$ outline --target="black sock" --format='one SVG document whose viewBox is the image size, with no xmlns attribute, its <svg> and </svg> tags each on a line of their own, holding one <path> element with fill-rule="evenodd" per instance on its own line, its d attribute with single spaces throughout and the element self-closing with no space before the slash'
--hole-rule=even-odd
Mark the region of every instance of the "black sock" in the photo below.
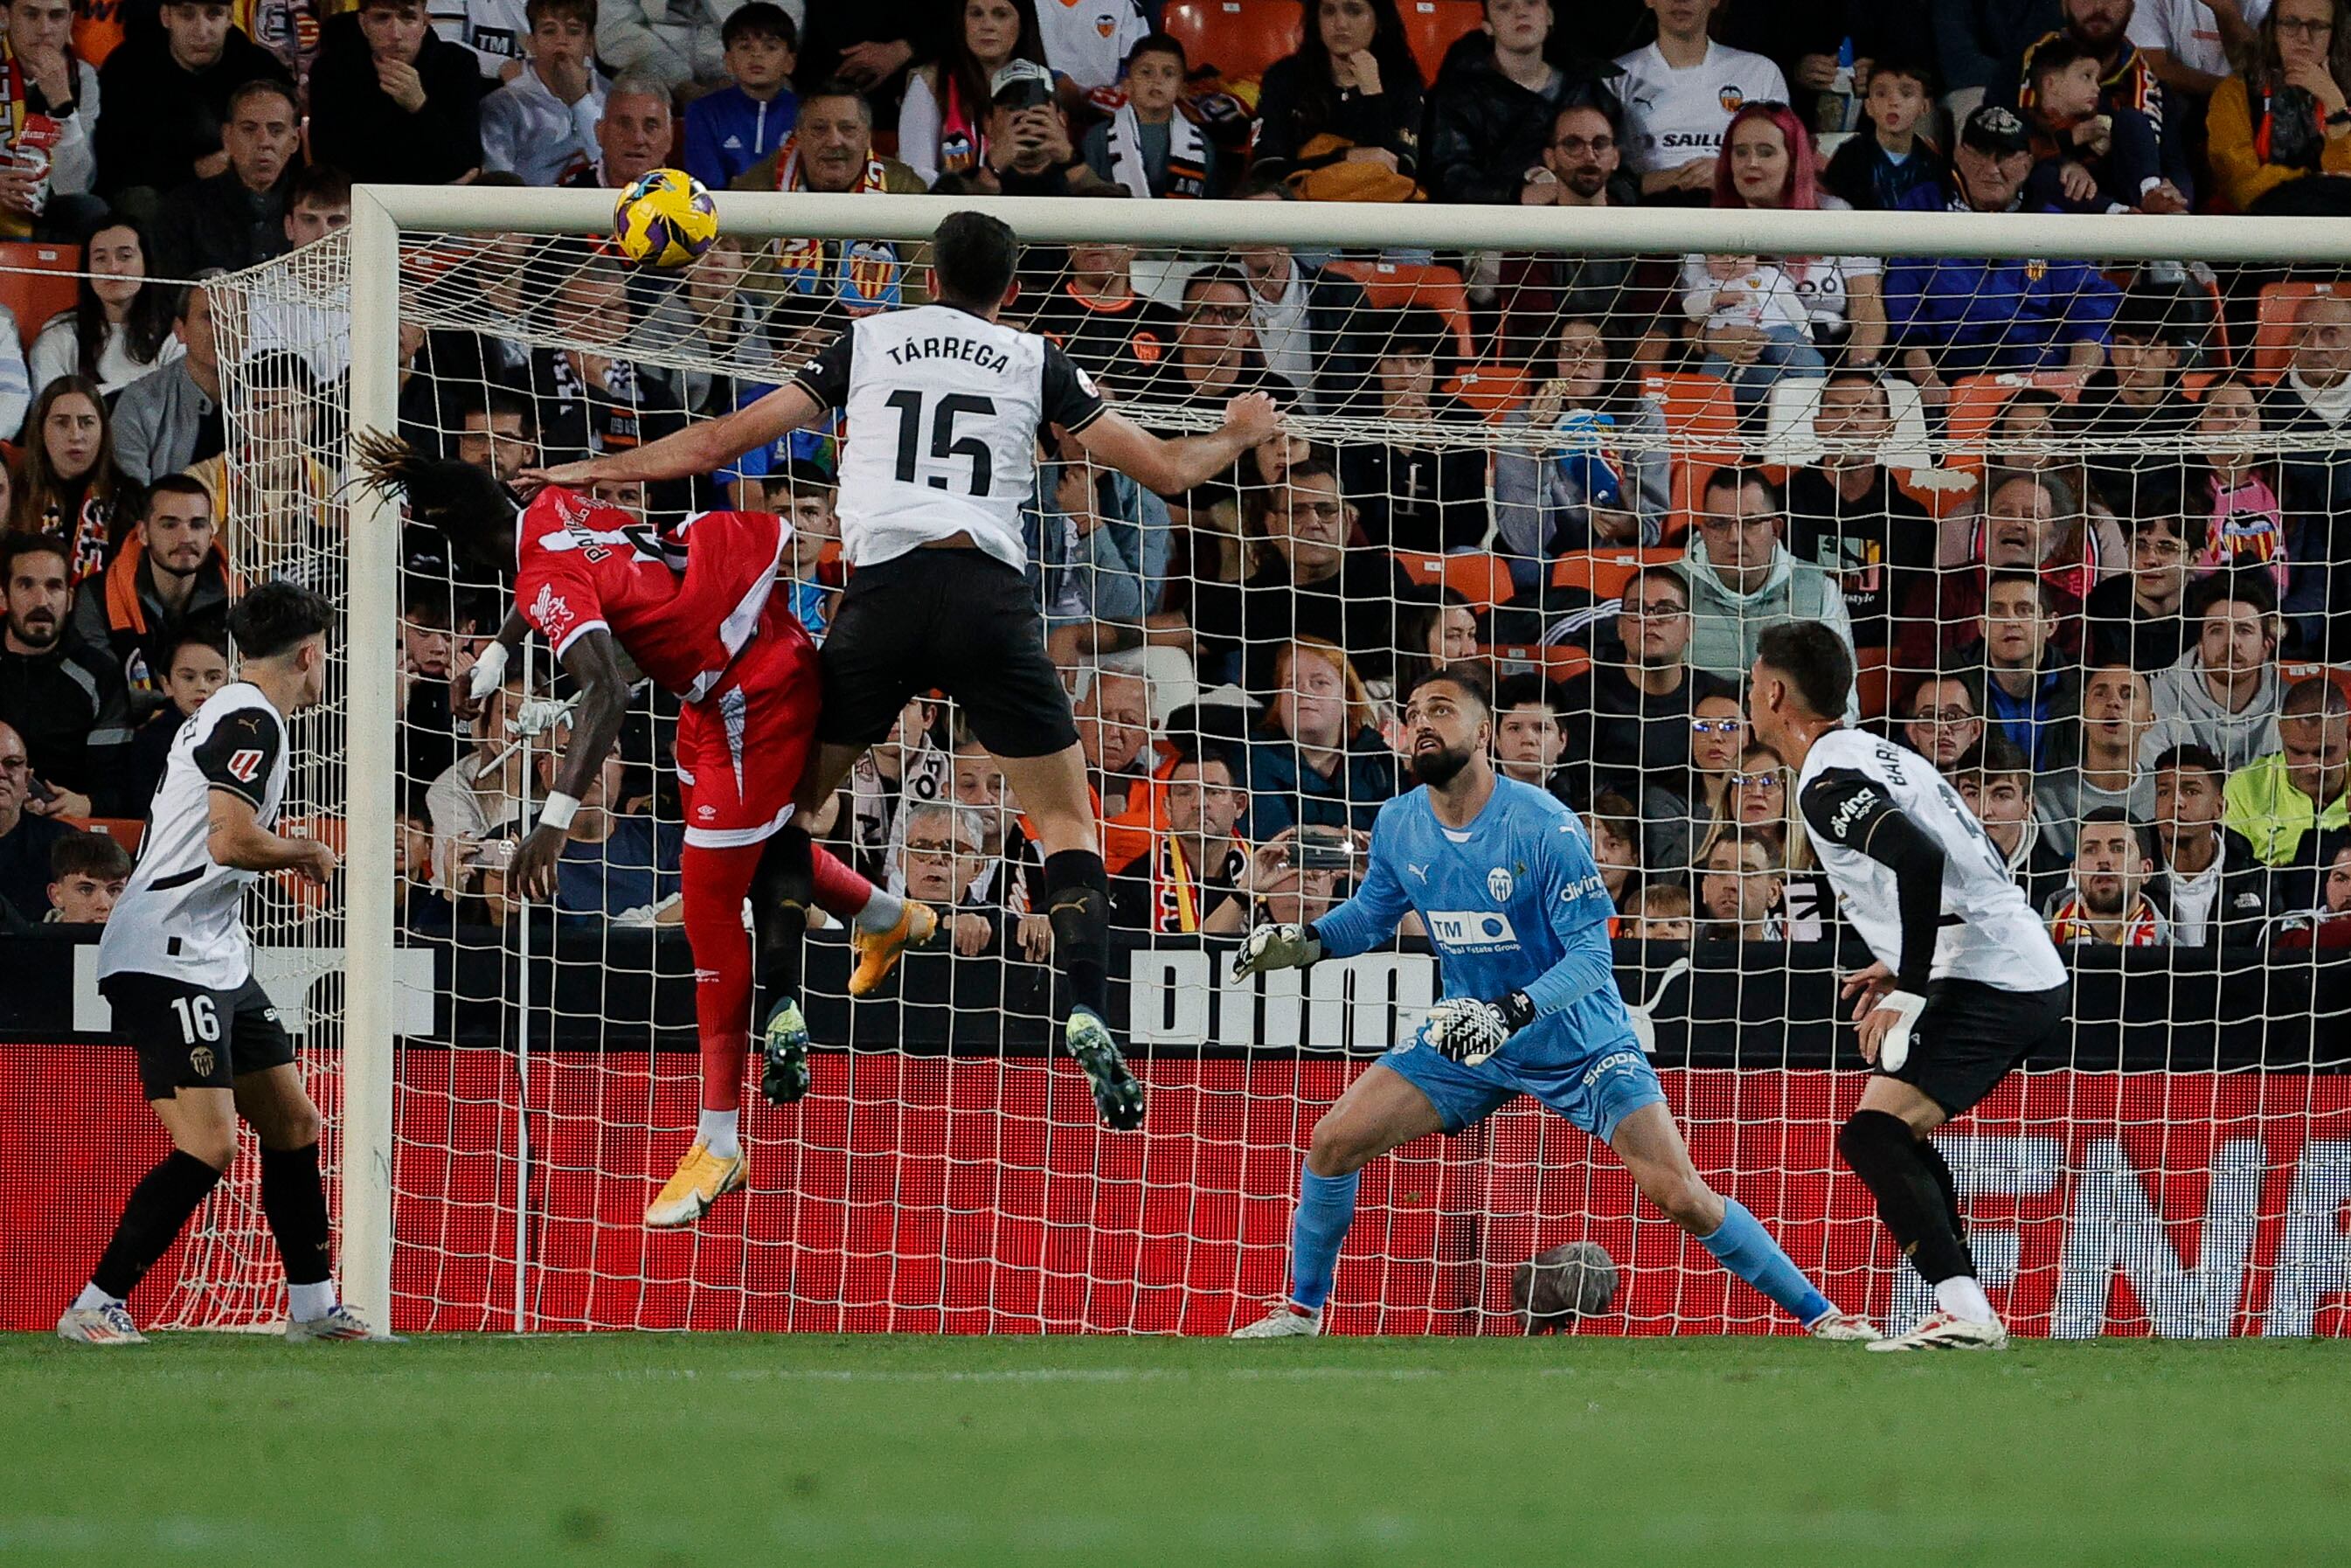
<svg viewBox="0 0 2351 1568">
<path fill-rule="evenodd" d="M 812 838 L 798 821 L 789 821 L 768 839 L 754 873 L 752 887 L 755 911 L 778 909 L 797 913 L 803 925 L 815 899 Z"/>
<path fill-rule="evenodd" d="M 1941 1190 L 1953 1233 L 1970 1264 L 1969 1272 L 1974 1272 L 1971 1249 L 1968 1244 L 1967 1226 L 1953 1173 L 1939 1148 L 1929 1139 L 1920 1137 L 1914 1140 L 1917 1152 Z"/>
<path fill-rule="evenodd" d="M 776 1003 L 799 994 L 808 914 L 813 900 L 813 845 L 809 834 L 796 823 L 789 823 L 769 840 L 754 873 L 750 890 L 753 922 L 754 1035 Z"/>
<path fill-rule="evenodd" d="M 263 1210 L 278 1247 L 289 1285 L 323 1283 L 331 1277 L 331 1227 L 319 1163 L 319 1145 L 314 1143 L 298 1150 L 273 1150 L 264 1147 L 260 1155 L 260 1198 Z"/>
<path fill-rule="evenodd" d="M 1838 1145 L 1846 1161 L 1874 1194 L 1883 1221 L 1919 1275 L 1930 1285 L 1956 1277 L 1973 1277 L 1973 1265 L 1951 1222 L 1952 1207 L 1920 1150 L 1926 1146 L 1905 1121 L 1886 1112 L 1857 1110 L 1839 1133 Z"/>
<path fill-rule="evenodd" d="M 128 1198 L 115 1231 L 91 1277 L 91 1283 L 114 1298 L 126 1300 L 151 1268 L 159 1260 L 222 1176 L 222 1172 L 176 1148 L 141 1179 Z"/>
<path fill-rule="evenodd" d="M 1063 851 L 1048 856 L 1043 869 L 1047 910 L 1054 938 L 1054 949 L 1066 982 L 1071 1004 L 1106 1017 L 1108 925 L 1107 875 L 1102 858 L 1092 851 Z"/>
</svg>

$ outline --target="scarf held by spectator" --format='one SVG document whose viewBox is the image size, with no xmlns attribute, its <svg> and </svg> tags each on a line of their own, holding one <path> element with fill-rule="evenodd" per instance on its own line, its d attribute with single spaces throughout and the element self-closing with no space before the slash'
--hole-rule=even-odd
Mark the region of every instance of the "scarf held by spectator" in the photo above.
<svg viewBox="0 0 2351 1568">
<path fill-rule="evenodd" d="M 1205 143 L 1198 127 L 1180 110 L 1169 120 L 1166 167 L 1168 199 L 1195 199 L 1206 195 L 1207 158 Z M 1107 131 L 1113 178 L 1134 198 L 1150 198 L 1139 120 L 1131 104 L 1118 108 Z"/>
</svg>

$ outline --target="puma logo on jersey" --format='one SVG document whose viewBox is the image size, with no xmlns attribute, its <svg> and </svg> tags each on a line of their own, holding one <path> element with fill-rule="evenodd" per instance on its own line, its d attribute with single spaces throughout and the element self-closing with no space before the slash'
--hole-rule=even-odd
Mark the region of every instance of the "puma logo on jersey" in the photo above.
<svg viewBox="0 0 2351 1568">
<path fill-rule="evenodd" d="M 240 782 L 252 782 L 259 770 L 265 754 L 258 748 L 242 748 L 234 752 L 225 764 L 226 770 Z"/>
</svg>

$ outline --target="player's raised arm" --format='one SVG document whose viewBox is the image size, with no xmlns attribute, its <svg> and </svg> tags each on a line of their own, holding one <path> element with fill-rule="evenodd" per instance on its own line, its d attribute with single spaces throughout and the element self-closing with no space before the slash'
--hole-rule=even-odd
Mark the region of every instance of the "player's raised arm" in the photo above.
<svg viewBox="0 0 2351 1568">
<path fill-rule="evenodd" d="M 1228 402 L 1223 426 L 1212 433 L 1170 439 L 1154 435 L 1109 408 L 1072 433 L 1091 458 L 1124 473 L 1155 493 L 1168 496 L 1191 488 L 1229 467 L 1246 451 L 1272 438 L 1281 428 L 1280 413 L 1270 395 L 1256 392 Z"/>
<path fill-rule="evenodd" d="M 337 860 L 331 847 L 318 839 L 282 836 L 259 825 L 257 807 L 245 793 L 215 785 L 210 792 L 206 822 L 206 852 L 216 864 L 233 869 L 259 872 L 291 869 L 309 882 L 323 885 L 334 871 Z"/>
<path fill-rule="evenodd" d="M 584 490 L 594 482 L 652 482 L 701 476 L 819 419 L 832 407 L 798 379 L 742 407 L 716 418 L 701 422 L 639 447 L 547 468 L 525 470 L 519 477 L 527 485 L 551 485 Z"/>
<path fill-rule="evenodd" d="M 516 884 L 527 895 L 539 899 L 554 896 L 556 864 L 582 797 L 591 786 L 617 740 L 625 719 L 627 699 L 631 685 L 619 662 L 611 632 L 598 626 L 575 634 L 559 652 L 559 663 L 580 688 L 570 735 L 561 755 L 554 785 L 517 857 Z"/>
</svg>

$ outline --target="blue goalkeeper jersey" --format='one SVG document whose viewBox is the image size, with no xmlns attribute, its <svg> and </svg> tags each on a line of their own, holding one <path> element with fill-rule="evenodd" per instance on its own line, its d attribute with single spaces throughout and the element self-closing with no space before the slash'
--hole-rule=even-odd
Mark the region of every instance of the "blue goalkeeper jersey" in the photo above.
<svg viewBox="0 0 2351 1568">
<path fill-rule="evenodd" d="M 1565 805 L 1540 789 L 1498 776 L 1493 795 L 1468 830 L 1455 831 L 1439 823 L 1424 786 L 1387 801 L 1377 814 L 1367 871 L 1357 895 L 1313 924 L 1326 956 L 1362 953 L 1391 937 L 1407 906 L 1418 914 L 1440 958 L 1443 996 L 1493 1001 L 1523 990 L 1539 1009 L 1539 1019 L 1510 1040 L 1504 1053 L 1530 1062 L 1558 1061 L 1638 1043 L 1614 977 L 1607 925 L 1614 911 L 1582 823 Z"/>
</svg>

